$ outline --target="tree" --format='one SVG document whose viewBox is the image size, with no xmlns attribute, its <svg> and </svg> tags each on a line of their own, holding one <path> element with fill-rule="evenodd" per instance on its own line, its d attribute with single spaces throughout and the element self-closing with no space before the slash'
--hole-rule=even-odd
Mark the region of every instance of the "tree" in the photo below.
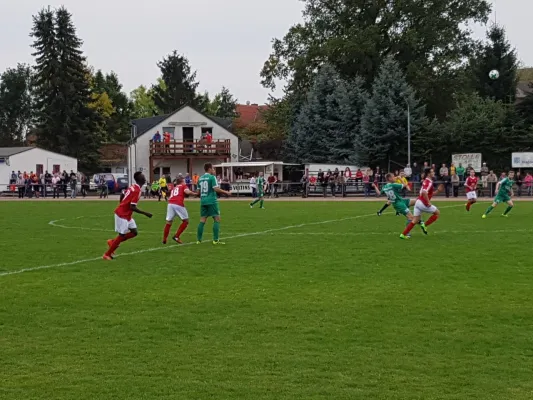
<svg viewBox="0 0 533 400">
<path fill-rule="evenodd" d="M 221 93 L 216 94 L 212 102 L 212 108 L 208 114 L 214 116 L 218 117 L 232 120 L 238 117 L 238 115 L 236 111 L 237 101 L 226 87 L 222 87 Z"/>
<path fill-rule="evenodd" d="M 135 118 L 142 118 L 151 117 L 159 114 L 160 112 L 154 101 L 151 91 L 147 90 L 146 86 L 141 85 L 130 93 L 130 97 L 132 102 L 132 116 Z"/>
<path fill-rule="evenodd" d="M 33 116 L 33 99 L 31 91 L 31 84 L 32 76 L 30 67 L 23 64 L 18 64 L 16 68 L 6 70 L 0 77 L 0 146 L 23 146 L 26 135 L 31 128 Z"/>
<path fill-rule="evenodd" d="M 414 137 L 426 121 L 424 115 L 425 109 L 416 98 L 414 89 L 407 83 L 398 63 L 390 57 L 385 59 L 372 86 L 372 93 L 365 106 L 361 122 L 361 132 L 357 140 L 357 158 L 359 165 L 382 165 L 390 159 L 403 163 L 407 163 L 407 106 L 409 105 L 411 128 L 411 132 Z"/>
<path fill-rule="evenodd" d="M 101 139 L 98 133 L 99 115 L 88 106 L 91 101 L 89 82 L 87 78 L 89 72 L 81 49 L 82 41 L 77 37 L 71 14 L 63 7 L 54 12 L 49 9 L 42 10 L 34 19 L 33 35 L 36 60 L 35 72 L 36 80 L 35 90 L 38 108 L 37 119 L 37 139 L 39 144 L 47 149 L 78 158 L 81 168 L 91 170 L 96 168 L 99 156 L 98 151 Z"/>
<path fill-rule="evenodd" d="M 325 62 L 332 64 L 340 73 L 343 78 L 352 79 L 361 75 L 369 87 L 382 61 L 387 56 L 393 56 L 400 64 L 401 69 L 406 71 L 408 82 L 422 95 L 431 115 L 444 115 L 453 106 L 452 94 L 461 88 L 459 67 L 470 54 L 475 44 L 468 26 L 469 22 L 486 22 L 490 13 L 490 4 L 484 0 L 455 0 L 452 7 L 448 0 L 408 0 L 393 2 L 381 0 L 370 2 L 366 0 L 303 0 L 305 4 L 304 13 L 304 22 L 291 27 L 283 39 L 273 39 L 271 55 L 261 70 L 262 83 L 265 87 L 274 88 L 276 80 L 288 81 L 287 89 L 291 92 L 304 92 L 309 88 L 316 70 Z"/>
<path fill-rule="evenodd" d="M 471 64 L 473 72 L 473 86 L 482 97 L 490 97 L 504 102 L 510 104 L 514 103 L 515 95 L 516 94 L 518 63 L 516 52 L 511 46 L 506 38 L 505 31 L 503 27 L 493 24 L 487 33 L 488 42 L 483 47 L 477 56 L 471 60 Z M 497 70 L 500 75 L 498 79 L 493 80 L 488 77 L 491 70 Z"/>
<path fill-rule="evenodd" d="M 170 113 L 186 104 L 194 106 L 196 98 L 196 90 L 199 84 L 196 80 L 196 72 L 193 72 L 186 57 L 174 51 L 157 64 L 161 71 L 161 78 L 165 85 L 163 88 L 160 84 L 152 86 L 153 94 L 153 98 L 156 105 L 163 113 Z"/>
<path fill-rule="evenodd" d="M 341 129 L 341 121 L 338 94 L 338 86 L 341 80 L 338 74 L 332 66 L 326 64 L 320 69 L 308 94 L 307 101 L 302 107 L 288 137 L 288 144 L 293 152 L 292 158 L 298 162 L 326 163 L 335 161 L 331 150 L 335 146 L 338 134 Z"/>
</svg>

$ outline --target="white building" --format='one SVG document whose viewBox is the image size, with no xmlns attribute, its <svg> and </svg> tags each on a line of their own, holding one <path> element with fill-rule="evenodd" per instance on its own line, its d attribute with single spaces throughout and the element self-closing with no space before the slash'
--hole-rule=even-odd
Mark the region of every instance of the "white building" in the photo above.
<svg viewBox="0 0 533 400">
<path fill-rule="evenodd" d="M 13 170 L 16 173 L 25 171 L 28 173 L 33 172 L 37 174 L 43 173 L 47 171 L 51 173 L 65 170 L 70 173 L 70 170 L 77 172 L 78 164 L 78 159 L 34 147 L 5 147 L 0 149 L 0 185 L 8 184 Z"/>
<path fill-rule="evenodd" d="M 208 116 L 189 106 L 184 106 L 173 113 L 154 117 L 132 120 L 132 137 L 128 150 L 128 162 L 129 180 L 133 181 L 133 172 L 142 170 L 150 181 L 164 175 L 169 175 L 173 178 L 179 174 L 203 174 L 203 165 L 207 162 L 218 164 L 233 160 L 238 162 L 239 154 L 239 138 L 231 132 L 232 121 Z M 169 133 L 171 138 L 170 143 L 154 142 L 153 138 L 156 133 L 160 134 Z M 212 139 L 211 144 L 207 144 L 204 138 L 207 133 L 211 133 Z"/>
</svg>

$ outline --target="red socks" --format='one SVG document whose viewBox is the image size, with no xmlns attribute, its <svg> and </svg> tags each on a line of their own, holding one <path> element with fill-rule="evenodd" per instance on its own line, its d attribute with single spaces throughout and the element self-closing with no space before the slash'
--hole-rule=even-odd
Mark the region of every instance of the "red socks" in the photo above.
<svg viewBox="0 0 533 400">
<path fill-rule="evenodd" d="M 437 215 L 432 215 L 427 221 L 425 224 L 427 226 L 431 225 L 432 224 L 437 220 L 439 216 Z"/>
<path fill-rule="evenodd" d="M 403 230 L 403 235 L 408 235 L 415 225 L 413 222 L 410 222 L 406 227 L 404 231 Z"/>
<path fill-rule="evenodd" d="M 183 232 L 184 232 L 188 225 L 189 224 L 188 221 L 182 221 L 181 225 L 179 227 L 175 236 L 178 238 L 180 237 Z"/>
<path fill-rule="evenodd" d="M 165 226 L 164 231 L 163 243 L 164 242 L 166 242 L 168 238 L 170 232 L 171 226 L 172 225 L 167 223 Z"/>
<path fill-rule="evenodd" d="M 113 240 L 113 242 L 109 248 L 105 255 L 111 256 L 118 248 L 122 242 L 126 241 L 135 237 L 136 235 L 135 233 L 129 232 L 127 234 L 123 236 L 119 235 Z"/>
</svg>

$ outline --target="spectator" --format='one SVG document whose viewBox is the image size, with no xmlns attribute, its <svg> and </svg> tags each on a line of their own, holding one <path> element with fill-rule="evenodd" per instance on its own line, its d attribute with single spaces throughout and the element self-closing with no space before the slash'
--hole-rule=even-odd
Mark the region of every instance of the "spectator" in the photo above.
<svg viewBox="0 0 533 400">
<path fill-rule="evenodd" d="M 329 178 L 329 184 L 332 195 L 334 198 L 336 195 L 336 177 L 335 173 L 331 173 L 330 171 Z"/>
<path fill-rule="evenodd" d="M 461 163 L 459 163 L 458 168 L 457 166 L 456 172 L 459 178 L 460 182 L 464 182 L 465 170 Z"/>
<path fill-rule="evenodd" d="M 16 184 L 18 177 L 16 173 L 14 172 L 16 171 L 12 171 L 11 176 L 10 174 L 10 179 L 9 183 L 12 184 Z"/>
<path fill-rule="evenodd" d="M 256 198 L 257 196 L 257 186 L 256 179 L 254 174 L 252 174 L 250 180 L 250 186 L 252 193 L 252 198 Z"/>
<path fill-rule="evenodd" d="M 166 132 L 164 132 L 163 137 L 164 145 L 166 154 L 170 152 L 170 145 L 171 137 L 170 133 Z"/>
<path fill-rule="evenodd" d="M 61 179 L 59 175 L 57 174 L 55 174 L 52 179 L 51 184 L 52 184 L 53 198 L 55 199 L 57 195 L 58 200 L 59 198 L 60 189 L 61 184 Z"/>
<path fill-rule="evenodd" d="M 514 179 L 517 186 L 517 193 L 518 197 L 521 197 L 522 193 L 522 189 L 523 179 L 519 170 L 515 175 L 515 179 Z"/>
<path fill-rule="evenodd" d="M 346 167 L 345 170 L 344 175 L 346 179 L 348 179 L 352 177 L 352 173 L 349 167 Z"/>
<path fill-rule="evenodd" d="M 404 173 L 407 180 L 410 180 L 412 176 L 412 169 L 408 163 L 404 169 Z"/>
<path fill-rule="evenodd" d="M 453 177 L 456 173 L 456 168 L 454 163 L 452 162 L 450 166 L 449 171 L 450 177 Z"/>
<path fill-rule="evenodd" d="M 336 179 L 340 174 L 340 172 L 338 168 L 335 168 L 335 170 L 333 174 Z"/>
<path fill-rule="evenodd" d="M 199 175 L 196 173 L 194 173 L 192 179 L 193 187 L 193 191 L 196 191 L 197 189 L 199 179 Z"/>
<path fill-rule="evenodd" d="M 356 187 L 359 192 L 360 188 L 361 183 L 362 185 L 363 178 L 363 174 L 361 170 L 362 169 L 357 169 L 355 176 L 356 186 Z"/>
<path fill-rule="evenodd" d="M 189 174 L 190 173 L 187 173 L 184 180 L 185 184 L 186 184 L 188 189 L 191 190 L 192 190 L 192 180 Z"/>
<path fill-rule="evenodd" d="M 378 166 L 374 175 L 374 184 L 380 189 L 381 189 L 381 185 L 383 178 L 382 174 Z"/>
<path fill-rule="evenodd" d="M 459 186 L 460 183 L 458 175 L 454 172 L 451 176 L 451 182 L 453 190 L 453 197 L 458 198 Z"/>
<path fill-rule="evenodd" d="M 496 176 L 492 170 L 491 170 L 488 176 L 487 177 L 487 181 L 489 188 L 490 197 L 494 197 L 496 184 L 498 180 L 497 176 Z"/>
<path fill-rule="evenodd" d="M 481 176 L 482 178 L 488 176 L 489 172 L 489 170 L 487 166 L 486 162 L 483 162 L 480 172 L 481 172 Z"/>
<path fill-rule="evenodd" d="M 441 181 L 444 176 L 449 176 L 449 171 L 445 163 L 443 163 L 441 167 L 439 173 L 440 178 L 441 176 Z"/>
<path fill-rule="evenodd" d="M 243 179 L 244 172 L 243 171 L 241 168 L 237 168 L 235 172 L 236 179 Z"/>
<path fill-rule="evenodd" d="M 371 175 L 371 171 L 369 168 L 363 175 L 364 195 L 366 197 L 368 197 L 370 194 L 371 185 L 370 182 Z"/>
<path fill-rule="evenodd" d="M 302 198 L 307 198 L 308 192 L 309 181 L 309 177 L 307 173 L 305 173 L 302 177 L 300 181 L 302 185 Z"/>
<path fill-rule="evenodd" d="M 274 194 L 274 184 L 276 181 L 276 179 L 272 173 L 271 173 L 269 177 L 267 179 L 268 187 L 268 191 L 271 198 Z"/>
<path fill-rule="evenodd" d="M 36 174 L 32 174 L 31 183 L 33 191 L 34 194 L 36 198 L 39 198 L 40 190 L 40 179 L 38 175 Z"/>
<path fill-rule="evenodd" d="M 533 177 L 529 171 L 526 175 L 526 176 L 523 181 L 525 189 L 527 190 L 527 195 L 530 196 L 532 195 L 532 191 Z"/>
<path fill-rule="evenodd" d="M 328 174 L 323 174 L 323 178 L 321 182 L 320 182 L 322 189 L 324 198 L 325 197 L 327 196 L 327 189 L 329 181 L 330 176 L 329 172 Z"/>
<path fill-rule="evenodd" d="M 445 194 L 446 198 L 449 198 L 450 194 L 451 181 L 451 177 L 448 175 L 447 168 L 446 169 L 446 170 L 441 178 L 443 182 L 445 190 Z"/>
<path fill-rule="evenodd" d="M 22 199 L 23 197 L 24 199 L 25 185 L 25 181 L 22 174 L 20 174 L 17 179 L 16 182 L 16 183 L 18 190 L 18 198 Z"/>
<path fill-rule="evenodd" d="M 51 174 L 47 171 L 45 171 L 45 184 L 47 187 L 51 187 L 52 181 L 52 174 Z M 46 187 L 45 189 L 45 197 L 46 195 Z"/>
<path fill-rule="evenodd" d="M 71 194 L 71 199 L 75 199 L 76 198 L 77 190 L 77 176 L 72 169 L 69 178 L 71 179 L 69 180 L 70 184 Z"/>
<path fill-rule="evenodd" d="M 162 138 L 161 137 L 161 136 L 158 130 L 154 135 L 152 139 L 153 142 L 156 143 L 160 143 Z"/>
<path fill-rule="evenodd" d="M 420 178 L 421 172 L 420 166 L 415 162 L 414 161 L 412 168 L 412 173 L 413 181 L 416 182 L 420 182 Z"/>
</svg>

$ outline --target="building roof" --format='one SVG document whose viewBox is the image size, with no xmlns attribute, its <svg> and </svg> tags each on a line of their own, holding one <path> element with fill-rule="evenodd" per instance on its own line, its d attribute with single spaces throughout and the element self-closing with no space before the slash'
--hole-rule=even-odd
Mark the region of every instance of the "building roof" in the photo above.
<svg viewBox="0 0 533 400">
<path fill-rule="evenodd" d="M 233 127 L 233 121 L 226 119 L 207 115 L 198 110 L 193 107 L 185 105 L 175 111 L 171 113 L 158 116 L 151 117 L 132 120 L 131 123 L 136 126 L 136 133 L 135 137 L 139 137 L 171 116 L 175 114 L 181 110 L 186 107 L 190 107 L 203 116 L 225 129 L 232 133 L 234 133 L 232 129 Z"/>
<path fill-rule="evenodd" d="M 526 95 L 533 93 L 533 88 L 532 84 L 528 81 L 519 81 L 517 85 L 517 89 L 520 91 L 521 91 Z"/>
<path fill-rule="evenodd" d="M 239 116 L 235 120 L 235 125 L 240 128 L 244 128 L 254 122 L 261 120 L 261 112 L 267 110 L 269 106 L 268 105 L 248 104 L 238 104 L 236 107 L 236 111 Z"/>
<path fill-rule="evenodd" d="M 0 149 L 0 157 L 7 157 L 15 155 L 35 148 L 36 147 L 3 147 L 1 148 Z"/>
</svg>

